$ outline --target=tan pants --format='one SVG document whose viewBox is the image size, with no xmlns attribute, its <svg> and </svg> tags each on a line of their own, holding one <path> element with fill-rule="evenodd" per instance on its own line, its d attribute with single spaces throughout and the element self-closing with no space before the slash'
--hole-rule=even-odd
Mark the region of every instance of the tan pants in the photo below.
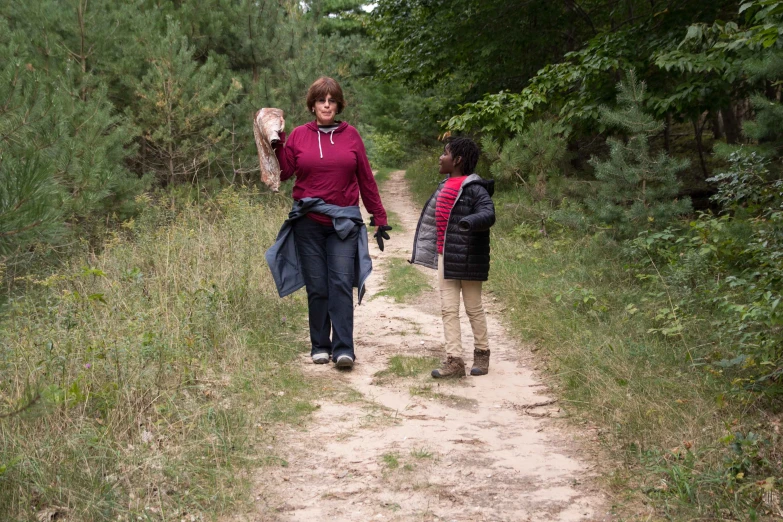
<svg viewBox="0 0 783 522">
<path fill-rule="evenodd" d="M 438 255 L 438 267 L 439 283 L 446 352 L 455 356 L 462 356 L 461 332 L 459 315 L 460 305 L 460 292 L 465 306 L 465 310 L 472 328 L 475 349 L 482 350 L 489 350 L 486 319 L 481 297 L 482 281 L 473 281 L 450 279 L 444 279 L 443 256 Z"/>
</svg>

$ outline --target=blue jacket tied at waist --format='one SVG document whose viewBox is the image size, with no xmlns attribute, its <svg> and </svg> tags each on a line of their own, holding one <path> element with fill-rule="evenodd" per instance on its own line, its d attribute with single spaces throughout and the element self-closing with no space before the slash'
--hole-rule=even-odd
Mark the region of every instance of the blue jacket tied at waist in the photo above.
<svg viewBox="0 0 783 522">
<path fill-rule="evenodd" d="M 358 233 L 357 254 L 355 261 L 353 286 L 358 289 L 358 300 L 360 305 L 365 290 L 364 285 L 372 270 L 372 263 L 369 253 L 366 229 L 358 206 L 342 207 L 325 203 L 321 198 L 303 198 L 295 202 L 287 218 L 283 224 L 275 242 L 265 253 L 265 257 L 275 282 L 280 297 L 284 297 L 303 287 L 305 284 L 294 239 L 293 223 L 309 212 L 316 212 L 331 218 L 336 232 L 342 240 L 358 225 L 362 228 Z"/>
</svg>

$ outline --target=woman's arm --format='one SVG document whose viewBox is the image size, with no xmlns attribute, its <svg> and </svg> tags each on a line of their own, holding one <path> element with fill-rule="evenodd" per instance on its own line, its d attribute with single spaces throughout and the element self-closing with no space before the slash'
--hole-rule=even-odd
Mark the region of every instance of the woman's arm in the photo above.
<svg viewBox="0 0 783 522">
<path fill-rule="evenodd" d="M 488 230 L 495 222 L 495 213 L 494 204 L 486 189 L 478 184 L 471 214 L 462 219 L 458 224 L 459 228 L 466 231 L 476 231 L 476 232 Z"/>
<path fill-rule="evenodd" d="M 366 209 L 375 217 L 374 222 L 376 226 L 388 225 L 386 212 L 383 206 L 378 190 L 377 184 L 373 175 L 363 142 L 358 132 L 354 130 L 355 136 L 355 148 L 357 156 L 357 179 L 362 200 Z"/>
<path fill-rule="evenodd" d="M 287 142 L 286 138 L 286 134 L 284 131 L 279 133 L 280 141 L 274 148 L 274 151 L 279 163 L 281 172 L 280 180 L 284 181 L 292 177 L 296 170 L 296 161 L 294 152 L 294 148 L 290 140 L 295 137 L 293 131 Z"/>
</svg>

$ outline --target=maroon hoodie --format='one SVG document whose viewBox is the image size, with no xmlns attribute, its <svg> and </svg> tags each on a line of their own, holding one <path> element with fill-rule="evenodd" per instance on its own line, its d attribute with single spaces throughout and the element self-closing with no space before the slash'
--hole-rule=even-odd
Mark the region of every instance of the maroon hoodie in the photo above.
<svg viewBox="0 0 783 522">
<path fill-rule="evenodd" d="M 344 207 L 349 206 L 358 206 L 360 194 L 366 208 L 375 218 L 376 226 L 387 225 L 387 216 L 381 201 L 361 137 L 355 128 L 345 122 L 340 122 L 336 129 L 327 133 L 320 132 L 314 121 L 293 129 L 287 140 L 283 132 L 280 137 L 285 146 L 278 146 L 275 150 L 281 169 L 281 182 L 295 175 L 296 179 L 292 193 L 294 200 L 310 197 L 321 198 L 324 202 Z M 311 213 L 307 215 L 321 223 L 331 225 L 331 219 L 320 214 Z"/>
</svg>

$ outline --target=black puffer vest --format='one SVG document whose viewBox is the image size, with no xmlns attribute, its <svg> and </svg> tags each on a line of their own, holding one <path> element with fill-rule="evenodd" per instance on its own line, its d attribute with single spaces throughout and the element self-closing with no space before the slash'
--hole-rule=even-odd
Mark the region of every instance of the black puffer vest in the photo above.
<svg viewBox="0 0 783 522">
<path fill-rule="evenodd" d="M 451 279 L 486 281 L 488 277 L 490 261 L 490 227 L 495 223 L 495 212 L 491 197 L 494 192 L 494 180 L 485 180 L 473 173 L 463 181 L 450 215 L 444 239 L 444 278 Z M 436 219 L 435 215 L 437 198 L 446 181 L 444 179 L 425 205 L 417 226 L 410 263 L 418 264 L 437 270 L 438 264 Z"/>
</svg>

